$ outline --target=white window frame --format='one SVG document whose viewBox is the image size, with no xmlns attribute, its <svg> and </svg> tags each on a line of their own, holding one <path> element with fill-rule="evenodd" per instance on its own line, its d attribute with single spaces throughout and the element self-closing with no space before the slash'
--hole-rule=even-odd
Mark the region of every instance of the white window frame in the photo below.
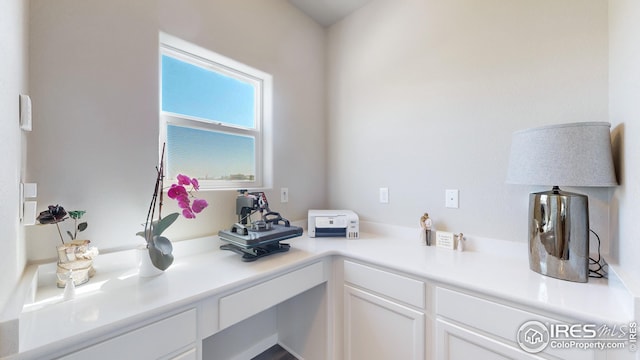
<svg viewBox="0 0 640 360">
<path fill-rule="evenodd" d="M 160 32 L 159 40 L 159 104 L 162 104 L 162 76 L 161 59 L 162 55 L 167 55 L 241 80 L 245 82 L 251 82 L 257 86 L 255 105 L 255 128 L 251 128 L 219 123 L 188 116 L 163 111 L 160 106 L 159 113 L 159 153 L 167 138 L 167 127 L 171 125 L 193 128 L 250 137 L 254 138 L 255 150 L 255 181 L 205 180 L 200 180 L 200 190 L 237 189 L 271 189 L 273 176 L 272 171 L 272 76 L 266 73 L 214 52 L 165 33 Z"/>
</svg>

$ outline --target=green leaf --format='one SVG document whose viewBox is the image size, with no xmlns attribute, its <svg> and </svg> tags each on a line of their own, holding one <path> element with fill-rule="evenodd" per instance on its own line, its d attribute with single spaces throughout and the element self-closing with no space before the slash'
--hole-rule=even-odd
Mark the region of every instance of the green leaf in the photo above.
<svg viewBox="0 0 640 360">
<path fill-rule="evenodd" d="M 166 216 L 158 221 L 157 224 L 154 224 L 153 233 L 154 236 L 158 236 L 162 234 L 167 228 L 175 222 L 179 215 L 178 213 L 173 213 Z"/>
<path fill-rule="evenodd" d="M 154 266 L 159 269 L 164 271 L 173 263 L 174 259 L 172 252 L 172 247 L 171 243 L 168 239 L 164 237 L 154 236 L 153 241 L 149 243 L 148 249 L 151 260 Z"/>
<path fill-rule="evenodd" d="M 159 249 L 164 255 L 171 254 L 173 249 L 172 243 L 171 242 L 168 238 L 161 236 L 154 236 L 152 244 L 155 248 Z"/>
<path fill-rule="evenodd" d="M 87 222 L 83 222 L 83 223 L 78 224 L 78 231 L 82 232 L 82 231 L 86 230 L 86 229 L 88 226 Z"/>
<path fill-rule="evenodd" d="M 71 240 L 74 240 L 73 234 L 69 231 L 68 230 L 66 231 L 69 236 Z"/>
<path fill-rule="evenodd" d="M 86 212 L 85 210 L 75 210 L 73 211 L 69 211 L 68 213 L 71 218 L 76 219 L 76 220 L 81 218 Z"/>
</svg>

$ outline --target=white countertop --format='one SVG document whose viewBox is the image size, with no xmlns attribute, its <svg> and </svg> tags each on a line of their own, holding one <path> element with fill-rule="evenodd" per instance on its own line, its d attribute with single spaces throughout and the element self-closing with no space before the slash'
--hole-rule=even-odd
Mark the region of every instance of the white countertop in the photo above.
<svg viewBox="0 0 640 360">
<path fill-rule="evenodd" d="M 27 305 L 19 315 L 19 352 L 30 357 L 64 348 L 72 338 L 74 342 L 95 338 L 136 322 L 238 287 L 271 277 L 327 256 L 337 255 L 364 261 L 423 278 L 428 281 L 442 283 L 472 291 L 580 320 L 613 323 L 624 323 L 634 319 L 631 295 L 617 280 L 590 279 L 588 283 L 573 283 L 539 275 L 529 269 L 525 244 L 482 239 L 469 239 L 467 246 L 471 251 L 460 252 L 421 245 L 413 229 L 404 229 L 393 235 L 361 234 L 361 239 L 349 240 L 342 238 L 309 238 L 305 235 L 284 241 L 292 245 L 288 252 L 276 254 L 251 262 L 242 262 L 239 255 L 229 251 L 217 250 L 221 242 L 215 237 L 198 239 L 177 244 L 174 264 L 162 275 L 150 278 L 139 278 L 135 267 L 134 250 L 98 256 L 94 265 L 98 274 L 86 284 L 76 288 L 76 299 L 62 302 L 62 289 L 56 289 L 52 278 L 50 287 L 40 288 L 33 304 Z M 46 272 L 46 267 L 41 266 L 41 272 Z"/>
</svg>

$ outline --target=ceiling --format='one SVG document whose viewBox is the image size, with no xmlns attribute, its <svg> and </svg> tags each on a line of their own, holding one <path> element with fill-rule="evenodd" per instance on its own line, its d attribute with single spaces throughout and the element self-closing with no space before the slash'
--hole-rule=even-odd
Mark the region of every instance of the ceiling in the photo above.
<svg viewBox="0 0 640 360">
<path fill-rule="evenodd" d="M 287 0 L 293 5 L 308 15 L 321 25 L 327 27 L 337 22 L 349 14 L 371 1 L 372 0 Z"/>
</svg>

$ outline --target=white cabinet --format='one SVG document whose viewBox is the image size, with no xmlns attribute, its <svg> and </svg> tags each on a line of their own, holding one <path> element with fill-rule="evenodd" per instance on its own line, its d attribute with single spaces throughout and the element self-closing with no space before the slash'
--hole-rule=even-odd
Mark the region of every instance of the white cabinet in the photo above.
<svg viewBox="0 0 640 360">
<path fill-rule="evenodd" d="M 345 285 L 345 359 L 354 359 L 382 360 L 391 359 L 424 359 L 425 324 L 424 313 L 361 290 Z"/>
<path fill-rule="evenodd" d="M 523 360 L 536 359 L 540 359 L 540 357 L 526 353 L 512 346 L 483 335 L 479 332 L 473 331 L 468 328 L 459 326 L 442 319 L 436 319 L 436 329 L 437 359 L 462 360 L 472 359 L 481 360 L 521 359 Z"/>
<path fill-rule="evenodd" d="M 436 291 L 436 358 L 440 360 L 487 359 L 549 359 L 578 360 L 601 359 L 605 358 L 606 353 L 593 350 L 571 348 L 560 349 L 549 346 L 539 353 L 532 354 L 522 350 L 517 341 L 518 332 L 521 326 L 530 321 L 536 321 L 544 325 L 564 323 L 574 324 L 581 322 L 567 320 L 563 321 L 541 315 L 530 310 L 500 303 L 477 296 L 439 287 Z"/>
<path fill-rule="evenodd" d="M 348 360 L 365 359 L 369 360 L 404 359 L 425 359 L 425 285 L 420 281 L 382 270 L 353 262 L 344 261 L 344 358 Z"/>
<path fill-rule="evenodd" d="M 329 256 L 311 263 L 303 263 L 217 291 L 192 302 L 172 305 L 165 316 L 152 315 L 141 322 L 100 336 L 99 343 L 85 345 L 70 341 L 63 360 L 142 359 L 176 360 L 227 359 L 249 359 L 277 342 L 297 357 L 309 360 L 324 359 L 349 360 L 381 360 L 394 359 L 411 360 L 506 359 L 629 360 L 635 353 L 620 350 L 607 353 L 593 350 L 548 348 L 534 355 L 523 351 L 517 343 L 517 334 L 522 324 L 534 320 L 544 324 L 581 323 L 556 313 L 548 312 L 497 296 L 484 295 L 474 290 L 464 289 L 465 283 L 455 285 L 426 280 L 425 275 L 407 273 L 378 265 L 336 256 Z M 57 356 L 62 353 L 58 348 L 50 356 Z M 260 274 L 261 268 L 257 267 L 256 274 Z"/>
<path fill-rule="evenodd" d="M 60 359 L 65 360 L 84 360 L 89 359 L 93 360 L 124 359 L 164 359 L 197 360 L 196 327 L 196 309 L 191 309 L 145 326 L 65 356 Z"/>
</svg>

